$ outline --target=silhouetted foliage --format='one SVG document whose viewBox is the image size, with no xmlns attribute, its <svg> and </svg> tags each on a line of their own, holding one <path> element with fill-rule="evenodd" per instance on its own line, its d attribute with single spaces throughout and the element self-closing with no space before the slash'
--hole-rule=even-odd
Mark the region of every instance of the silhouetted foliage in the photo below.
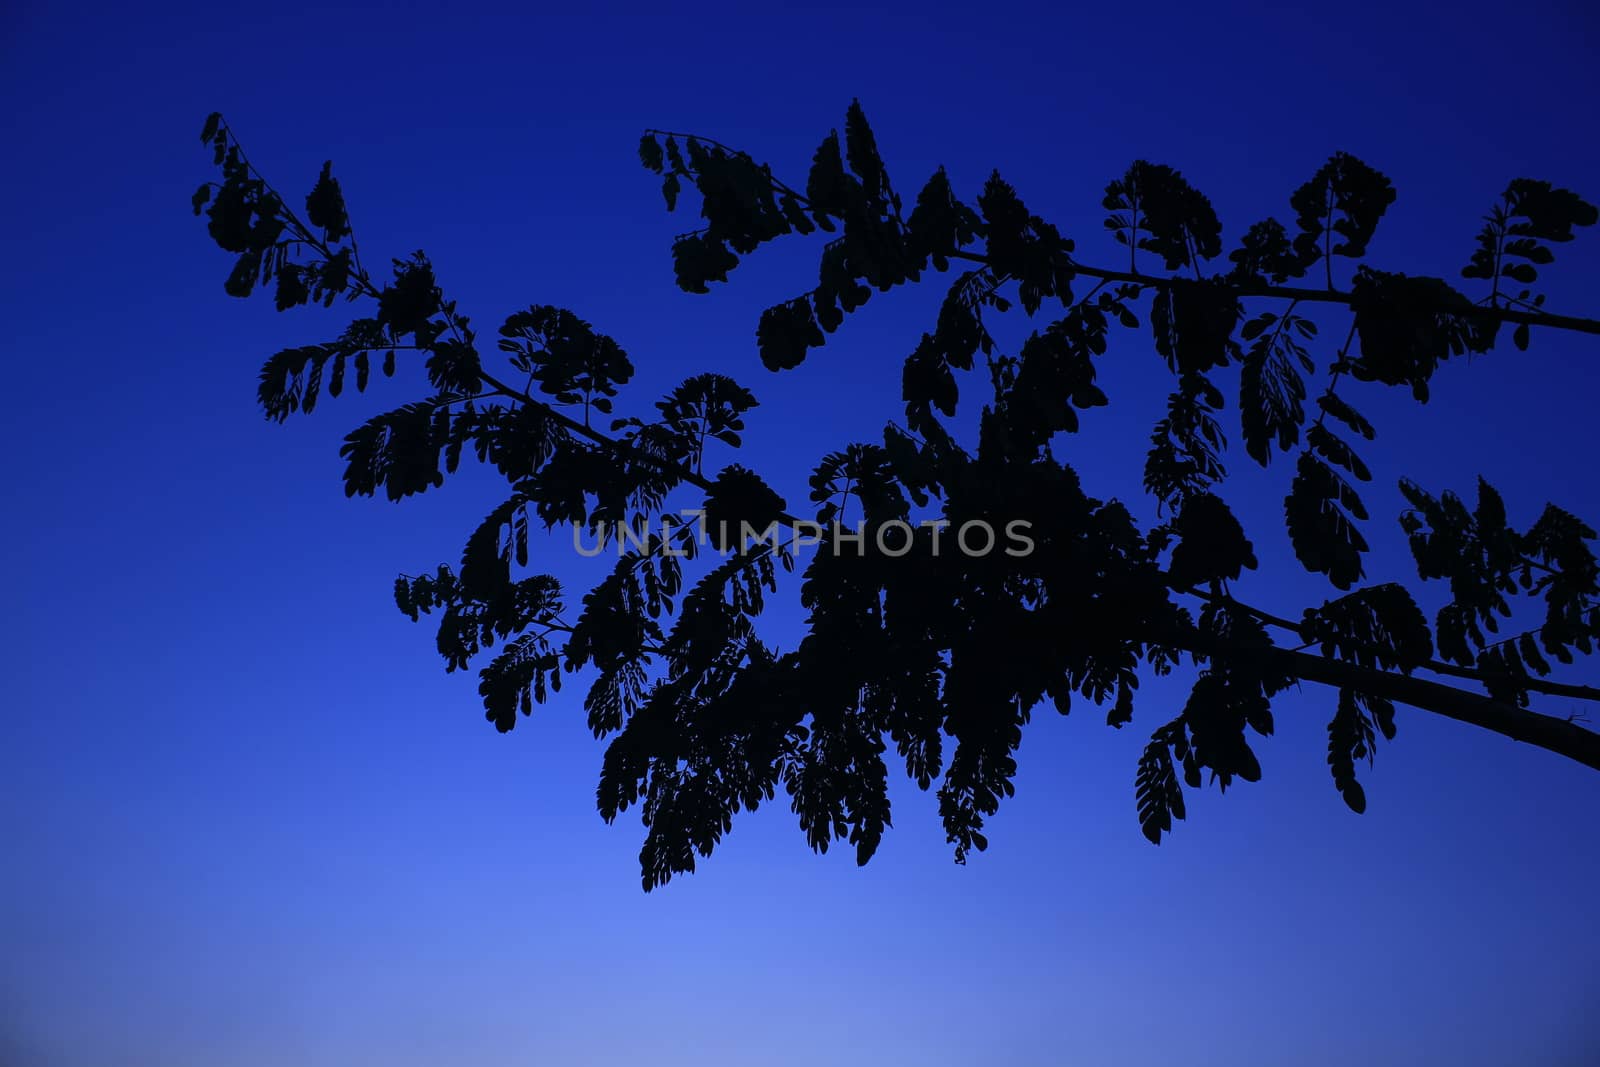
<svg viewBox="0 0 1600 1067">
<path fill-rule="evenodd" d="M 1333 685 L 1327 764 L 1347 805 L 1366 808 L 1355 766 L 1395 733 L 1395 702 L 1447 715 L 1600 767 L 1600 738 L 1568 721 L 1527 710 L 1535 694 L 1600 700 L 1600 691 L 1549 677 L 1600 642 L 1600 573 L 1591 526 L 1552 504 L 1529 527 L 1514 526 L 1497 491 L 1480 479 L 1476 505 L 1402 482 L 1418 579 L 1447 583 L 1450 599 L 1430 622 L 1405 584 L 1368 581 L 1364 450 L 1377 433 L 1342 386 L 1351 381 L 1404 387 L 1421 403 L 1441 363 L 1493 348 L 1505 324 L 1523 349 L 1534 325 L 1600 334 L 1600 323 L 1547 313 L 1534 286 L 1559 245 L 1596 221 L 1596 208 L 1570 191 L 1519 177 L 1491 209 L 1462 277 L 1490 284 L 1474 299 L 1440 278 L 1403 276 L 1363 262 L 1395 191 L 1384 174 L 1340 152 L 1290 195 L 1291 225 L 1266 217 L 1228 250 L 1212 203 L 1173 168 L 1140 160 L 1105 187 L 1106 228 L 1127 254 L 1117 268 L 1092 266 L 996 172 L 969 203 L 937 169 L 905 209 L 860 106 L 852 103 L 843 128 L 822 139 L 803 182 L 790 186 L 748 155 L 703 137 L 647 131 L 638 149 L 672 210 L 696 195 L 703 226 L 673 243 L 672 266 L 684 291 L 704 294 L 768 242 L 822 231 L 817 285 L 766 310 L 755 329 L 760 360 L 769 371 L 792 372 L 873 295 L 956 270 L 931 330 L 910 346 L 903 373 L 904 420 L 820 458 L 802 515 L 756 472 L 713 453 L 738 448 L 757 399 L 728 376 L 695 374 L 652 406 L 626 394 L 633 367 L 621 346 L 567 309 L 535 305 L 505 318 L 493 363 L 422 253 L 396 260 L 386 281 L 363 268 L 338 181 L 326 164 L 298 214 L 251 168 L 219 115 L 204 126 L 222 176 L 194 195 L 217 244 L 236 258 L 225 289 L 238 297 L 269 286 L 280 309 L 345 297 L 369 308 L 334 341 L 286 349 L 266 361 L 258 392 L 265 414 L 279 422 L 353 386 L 418 365 L 429 390 L 350 432 L 343 448 L 346 493 L 400 499 L 441 485 L 467 454 L 503 475 L 511 494 L 472 531 L 458 566 L 397 580 L 394 599 L 410 618 L 436 617 L 438 648 L 452 672 L 478 661 L 485 716 L 502 732 L 581 671 L 592 732 L 609 739 L 597 799 L 606 820 L 637 805 L 647 831 L 641 858 L 647 890 L 695 867 L 731 827 L 733 815 L 784 793 L 813 849 L 845 839 L 865 864 L 889 825 L 888 758 L 937 799 L 957 860 L 987 845 L 982 826 L 1011 792 L 1022 728 L 1042 700 L 1066 714 L 1075 695 L 1107 707 L 1111 726 L 1132 722 L 1140 676 L 1192 662 L 1198 672 L 1182 711 L 1154 731 L 1135 771 L 1136 816 L 1152 842 L 1185 816 L 1184 789 L 1261 777 L 1252 739 L 1273 733 L 1272 697 L 1301 680 Z M 1091 498 L 1052 447 L 1109 402 L 1095 371 L 1114 330 L 1139 331 L 1146 319 L 1171 381 L 1166 411 L 1152 432 L 1143 481 L 1160 518 L 1143 529 L 1122 503 Z M 1341 594 L 1291 621 L 1239 601 L 1230 586 L 1263 558 L 1227 501 L 1222 373 L 1236 364 L 1243 457 L 1265 467 L 1292 453 L 1283 518 L 1294 559 Z M 534 523 L 620 543 L 611 569 L 572 607 L 554 577 L 527 573 Z M 805 535 L 824 540 L 803 571 L 804 639 L 787 651 L 762 643 L 755 623 Z M 1009 356 L 988 328 L 1013 306 L 1046 320 Z M 1024 529 L 1030 550 L 968 550 L 969 532 Z M 1349 319 L 1343 343 L 1324 345 L 1313 308 Z M 1539 625 L 1502 637 L 1499 624 L 1534 605 Z M 979 393 L 977 422 L 957 428 L 963 389 Z M 701 506 L 691 523 L 669 500 Z M 1283 285 L 1320 274 L 1316 289 Z"/>
</svg>

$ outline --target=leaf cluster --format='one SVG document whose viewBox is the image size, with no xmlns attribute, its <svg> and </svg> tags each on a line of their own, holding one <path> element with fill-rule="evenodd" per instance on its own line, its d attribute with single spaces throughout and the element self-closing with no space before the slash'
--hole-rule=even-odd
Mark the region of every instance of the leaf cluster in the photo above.
<svg viewBox="0 0 1600 1067">
<path fill-rule="evenodd" d="M 257 393 L 265 414 L 279 422 L 344 389 L 410 370 L 426 383 L 419 395 L 352 430 L 342 448 L 346 494 L 400 500 L 442 485 L 467 457 L 498 472 L 510 492 L 469 534 L 458 563 L 396 582 L 395 602 L 413 620 L 430 615 L 449 671 L 477 663 L 485 716 L 503 732 L 582 672 L 589 728 L 608 741 L 596 801 L 608 821 L 636 807 L 646 828 L 640 867 L 646 889 L 696 868 L 744 812 L 783 796 L 812 849 L 844 841 L 865 864 L 891 827 L 890 762 L 936 798 L 957 861 L 987 847 L 986 823 L 1012 793 L 1023 730 L 1041 705 L 1068 714 L 1075 698 L 1101 705 L 1114 728 L 1132 722 L 1141 675 L 1193 670 L 1188 699 L 1152 733 L 1135 770 L 1134 802 L 1141 831 L 1156 842 L 1186 815 L 1184 790 L 1260 779 L 1259 739 L 1274 734 L 1273 699 L 1317 662 L 1344 668 L 1329 732 L 1328 770 L 1349 807 L 1366 807 L 1354 766 L 1394 733 L 1394 707 L 1372 675 L 1451 671 L 1510 704 L 1526 704 L 1548 673 L 1600 644 L 1600 575 L 1591 527 L 1553 504 L 1527 529 L 1512 527 L 1498 493 L 1480 481 L 1477 507 L 1402 483 L 1419 579 L 1447 582 L 1451 597 L 1431 621 L 1402 584 L 1367 579 L 1363 447 L 1377 432 L 1347 393 L 1356 386 L 1405 386 L 1419 402 L 1447 360 L 1493 349 L 1501 322 L 1540 323 L 1542 297 L 1500 293 L 1502 279 L 1527 285 L 1596 210 L 1574 194 L 1531 179 L 1514 181 L 1489 217 L 1465 277 L 1492 281 L 1492 293 L 1476 303 L 1441 280 L 1384 271 L 1364 261 L 1395 192 L 1384 174 L 1339 152 L 1288 197 L 1293 228 L 1269 216 L 1228 246 L 1212 203 L 1174 168 L 1139 160 L 1105 188 L 1106 231 L 1127 254 L 1127 270 L 1093 266 L 996 171 L 967 203 L 939 167 L 906 210 L 859 102 L 813 152 L 804 182 L 785 184 L 769 165 L 705 137 L 649 131 L 638 149 L 671 211 L 695 195 L 702 225 L 671 248 L 678 285 L 701 294 L 771 241 L 816 238 L 817 284 L 761 314 L 755 346 L 766 369 L 792 373 L 869 298 L 953 270 L 935 321 L 905 356 L 901 380 L 904 422 L 821 455 L 806 488 L 818 524 L 860 524 L 859 537 L 834 532 L 801 567 L 785 497 L 747 465 L 720 461 L 718 449 L 742 447 L 757 398 L 727 375 L 696 373 L 655 401 L 630 394 L 633 365 L 623 346 L 568 309 L 536 304 L 506 316 L 489 358 L 421 252 L 397 261 L 382 284 L 361 268 L 339 184 L 324 166 L 300 217 L 255 173 L 215 115 L 203 132 L 222 174 L 195 196 L 215 243 L 236 258 L 226 288 L 239 296 L 272 279 L 280 309 L 343 295 L 373 303 L 332 341 L 286 349 L 266 361 Z M 1097 371 L 1119 329 L 1154 348 L 1149 368 L 1169 394 L 1145 458 L 1143 485 L 1162 519 L 1143 526 L 1125 504 L 1088 495 L 1069 457 L 1108 398 Z M 1237 365 L 1238 439 L 1258 466 L 1293 452 L 1281 532 L 1298 563 L 1342 593 L 1290 621 L 1244 604 L 1235 594 L 1279 530 L 1246 528 L 1227 502 L 1228 402 Z M 592 586 L 575 599 L 538 567 L 534 527 L 567 527 L 617 551 Z M 804 635 L 788 650 L 763 642 L 759 624 L 785 570 L 798 568 Z M 1346 342 L 1327 351 L 1309 303 L 1347 308 Z M 990 324 L 1015 309 L 1044 319 L 1009 353 Z M 1029 550 L 968 551 L 972 531 L 1026 530 Z M 1538 628 L 1499 640 L 1497 627 L 1520 605 L 1544 612 Z M 1322 262 L 1328 290 L 1280 290 Z M 1334 288 L 1335 258 L 1350 261 L 1348 292 Z M 695 523 L 667 503 L 697 503 Z M 1316 656 L 1276 643 L 1284 632 Z"/>
</svg>

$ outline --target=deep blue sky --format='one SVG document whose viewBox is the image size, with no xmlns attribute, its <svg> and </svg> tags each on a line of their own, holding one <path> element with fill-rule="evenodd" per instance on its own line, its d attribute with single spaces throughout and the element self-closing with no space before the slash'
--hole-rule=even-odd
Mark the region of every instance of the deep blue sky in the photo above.
<svg viewBox="0 0 1600 1067">
<path fill-rule="evenodd" d="M 813 146 L 858 95 L 907 195 L 942 161 L 968 196 L 993 166 L 1096 259 L 1102 185 L 1138 156 L 1174 164 L 1212 196 L 1234 236 L 1342 148 L 1387 171 L 1401 194 L 1372 249 L 1385 266 L 1455 276 L 1486 207 L 1512 176 L 1543 177 L 1600 198 L 1593 55 L 1600 19 L 1578 3 L 1480 6 L 1114 5 L 1021 18 L 990 5 L 879 10 L 654 5 L 601 12 L 477 6 L 8 6 L 0 19 L 0 88 L 9 102 L 1 277 L 13 455 L 5 523 L 7 692 L 0 724 L 0 1065 L 42 1067 L 655 1064 L 1567 1064 L 1600 1062 L 1597 776 L 1551 755 L 1408 709 L 1365 779 L 1369 814 L 1346 811 L 1322 763 L 1333 694 L 1313 686 L 1282 701 L 1261 784 L 1191 798 L 1191 819 L 1159 850 L 1138 835 L 1130 785 L 1139 744 L 1183 694 L 1149 685 L 1134 726 L 1114 734 L 1093 707 L 1035 721 L 1022 751 L 1018 795 L 991 825 L 989 853 L 953 866 L 929 796 L 899 791 L 895 827 L 871 866 L 810 854 L 783 803 L 744 818 L 703 871 L 646 897 L 637 886 L 637 821 L 606 827 L 592 809 L 599 755 L 573 689 L 503 737 L 482 721 L 472 676 L 443 674 L 431 637 L 388 604 L 392 577 L 451 559 L 495 492 L 483 478 L 401 505 L 342 498 L 336 442 L 359 418 L 410 396 L 395 382 L 280 428 L 262 421 L 252 398 L 258 362 L 277 348 L 331 338 L 352 310 L 275 312 L 222 293 L 227 261 L 188 212 L 188 193 L 212 172 L 195 134 L 208 110 L 224 110 L 259 166 L 293 197 L 334 157 L 369 263 L 422 246 L 483 331 L 530 302 L 570 305 L 633 353 L 639 403 L 706 366 L 732 373 L 761 396 L 747 455 L 801 502 L 804 471 L 828 447 L 877 435 L 935 292 L 882 298 L 781 383 L 755 361 L 755 313 L 808 285 L 807 253 L 759 256 L 710 297 L 673 289 L 668 241 L 692 222 L 668 215 L 633 153 L 642 126 L 695 130 L 747 148 L 801 178 Z M 1407 577 L 1392 484 L 1402 470 L 1437 490 L 1497 480 L 1521 522 L 1549 498 L 1596 519 L 1595 340 L 1536 336 L 1533 350 L 1449 365 L 1423 411 L 1369 390 L 1358 395 L 1381 424 L 1373 504 L 1374 578 Z M 1149 345 L 1130 336 L 1104 363 L 1114 403 L 1066 451 L 1095 493 L 1134 496 L 1141 443 L 1166 387 Z M 1593 315 L 1600 256 L 1593 233 L 1552 270 L 1555 306 Z M 1281 498 L 1283 465 L 1234 489 L 1237 508 L 1270 515 Z M 1254 587 L 1264 605 L 1292 615 L 1327 591 L 1296 580 Z M 1257 552 L 1280 563 L 1288 546 L 1270 524 Z M 552 569 L 576 574 L 565 542 L 543 549 Z M 775 610 L 773 637 L 793 636 L 795 609 Z"/>
</svg>

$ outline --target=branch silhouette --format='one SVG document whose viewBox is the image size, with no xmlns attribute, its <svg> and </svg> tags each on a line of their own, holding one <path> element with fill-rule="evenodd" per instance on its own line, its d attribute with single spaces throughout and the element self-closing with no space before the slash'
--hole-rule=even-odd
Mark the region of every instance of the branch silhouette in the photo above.
<svg viewBox="0 0 1600 1067">
<path fill-rule="evenodd" d="M 1363 450 L 1378 434 L 1345 386 L 1404 387 L 1421 404 L 1445 362 L 1496 347 L 1503 326 L 1526 349 L 1534 327 L 1600 335 L 1600 321 L 1549 312 L 1535 286 L 1561 246 L 1598 219 L 1593 204 L 1548 182 L 1515 178 L 1489 213 L 1463 277 L 1490 283 L 1475 301 L 1441 279 L 1386 272 L 1368 262 L 1367 246 L 1396 194 L 1385 175 L 1341 152 L 1289 196 L 1292 223 L 1263 218 L 1227 254 L 1212 204 L 1174 168 L 1139 160 L 1105 187 L 1105 232 L 1127 251 L 1127 270 L 1096 266 L 995 172 L 969 203 L 938 169 L 906 210 L 858 103 L 816 149 L 805 183 L 787 183 L 746 153 L 698 135 L 646 130 L 639 151 L 671 210 L 694 193 L 704 225 L 673 241 L 673 269 L 682 290 L 705 294 L 766 243 L 824 231 L 817 284 L 762 313 L 755 340 L 766 369 L 792 373 L 869 299 L 965 264 L 903 366 L 903 419 L 886 419 L 882 442 L 852 442 L 820 458 L 808 485 L 811 509 L 793 506 L 745 465 L 706 466 L 715 448 L 738 449 L 756 397 L 725 375 L 695 374 L 653 405 L 616 415 L 634 368 L 621 346 L 570 311 L 538 304 L 507 316 L 497 334 L 503 366 L 488 366 L 472 327 L 419 251 L 380 283 L 361 265 L 342 190 L 326 164 L 299 214 L 250 163 L 218 114 L 201 133 L 223 175 L 193 198 L 218 246 L 237 257 L 225 289 L 237 297 L 271 286 L 279 309 L 346 298 L 373 309 L 334 341 L 288 349 L 267 360 L 257 392 L 267 417 L 281 421 L 380 372 L 393 377 L 409 352 L 434 392 L 358 426 L 343 445 L 346 493 L 403 499 L 441 485 L 468 455 L 500 472 L 511 493 L 469 536 L 459 564 L 397 580 L 396 604 L 413 619 L 432 614 L 448 670 L 464 669 L 499 646 L 478 676 L 486 717 L 504 732 L 580 671 L 590 680 L 583 704 L 596 737 L 610 737 L 597 798 L 608 821 L 637 804 L 647 833 L 639 859 L 646 890 L 696 868 L 743 810 L 785 795 L 813 849 L 844 839 L 866 863 L 889 824 L 886 755 L 891 745 L 914 782 L 933 789 L 958 862 L 987 845 L 982 826 L 1012 791 L 1013 757 L 1032 708 L 1047 699 L 1065 713 L 1076 696 L 1106 706 L 1109 725 L 1130 723 L 1141 673 L 1196 672 L 1185 707 L 1153 732 L 1135 771 L 1135 809 L 1144 835 L 1158 842 L 1184 814 L 1184 789 L 1260 777 L 1250 737 L 1272 734 L 1274 697 L 1303 680 L 1335 688 L 1327 762 L 1339 794 L 1358 813 L 1367 803 L 1355 766 L 1395 733 L 1394 704 L 1439 714 L 1600 769 L 1600 735 L 1529 706 L 1534 697 L 1600 700 L 1599 688 L 1551 676 L 1600 644 L 1600 574 L 1593 527 L 1552 503 L 1529 525 L 1513 525 L 1498 491 L 1479 478 L 1475 503 L 1402 481 L 1402 517 L 1419 583 L 1442 582 L 1450 597 L 1430 620 L 1405 582 L 1369 582 Z M 1165 414 L 1152 431 L 1142 482 L 1158 518 L 1142 526 L 1122 503 L 1091 498 L 1051 447 L 1109 402 L 1095 374 L 1115 332 L 1145 329 L 1171 380 Z M 1228 587 L 1262 562 L 1228 503 L 1220 377 L 1236 366 L 1245 456 L 1261 466 L 1293 456 L 1283 521 L 1294 565 L 1326 579 L 1335 595 L 1292 620 L 1237 600 Z M 533 525 L 614 539 L 619 557 L 570 620 L 561 583 L 528 567 Z M 756 623 L 804 544 L 816 549 L 801 578 L 806 636 L 791 650 L 766 646 Z M 985 323 L 1016 305 L 1028 316 L 1059 308 L 1014 354 L 1002 351 Z M 1344 338 L 1319 365 L 1319 307 L 1350 315 Z M 1543 623 L 1497 639 L 1500 620 L 1541 612 Z M 959 424 L 964 389 L 983 399 L 977 421 Z M 695 527 L 668 504 L 698 497 Z M 1321 369 L 1328 384 L 1310 400 L 1305 377 Z M 971 529 L 989 534 L 982 552 L 968 546 Z"/>
</svg>

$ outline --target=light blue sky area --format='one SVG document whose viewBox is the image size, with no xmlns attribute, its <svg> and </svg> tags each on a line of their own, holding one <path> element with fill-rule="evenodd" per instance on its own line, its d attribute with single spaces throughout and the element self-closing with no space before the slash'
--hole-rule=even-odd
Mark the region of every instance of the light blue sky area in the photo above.
<svg viewBox="0 0 1600 1067">
<path fill-rule="evenodd" d="M 875 299 L 822 349 L 781 379 L 759 367 L 753 333 L 759 309 L 810 287 L 816 247 L 762 251 L 707 297 L 673 288 L 669 243 L 693 218 L 669 214 L 634 153 L 643 126 L 697 131 L 745 148 L 801 181 L 815 145 L 859 96 L 900 189 L 909 196 L 941 162 L 969 198 L 994 166 L 1092 262 L 1120 257 L 1100 227 L 1100 193 L 1136 157 L 1177 165 L 1217 206 L 1233 239 L 1342 148 L 1390 174 L 1400 194 L 1371 249 L 1376 264 L 1455 279 L 1487 208 L 1510 178 L 1532 175 L 1600 197 L 1592 53 L 1600 22 L 1582 5 L 1328 7 L 1145 5 L 1013 15 L 994 5 L 862 10 L 700 5 L 554 12 L 521 6 L 23 7 L 0 14 L 0 88 L 10 103 L 1 286 L 13 456 L 4 527 L 6 692 L 0 736 L 0 1064 L 39 1067 L 806 1064 L 1571 1065 L 1600 1062 L 1595 773 L 1543 752 L 1409 709 L 1364 778 L 1369 814 L 1346 810 L 1323 762 L 1334 695 L 1312 685 L 1282 698 L 1259 784 L 1191 794 L 1190 817 L 1159 850 L 1139 836 L 1131 782 L 1140 745 L 1185 697 L 1175 679 L 1145 686 L 1133 725 L 1117 733 L 1086 703 L 1064 720 L 1042 709 L 1023 745 L 1017 795 L 990 824 L 990 851 L 955 867 L 931 796 L 897 785 L 894 829 L 871 865 L 810 853 L 783 801 L 743 818 L 704 869 L 648 896 L 639 891 L 635 816 L 607 828 L 593 810 L 599 759 L 575 685 L 504 737 L 482 720 L 473 675 L 445 675 L 431 634 L 393 611 L 392 578 L 446 562 L 497 497 L 493 479 L 474 476 L 405 504 L 343 499 L 337 443 L 358 421 L 417 393 L 387 381 L 279 428 L 254 408 L 257 366 L 275 349 L 334 337 L 353 309 L 287 313 L 222 293 L 228 262 L 189 213 L 188 193 L 213 172 L 196 136 L 207 111 L 223 110 L 259 167 L 296 198 L 333 157 L 369 263 L 426 248 L 443 284 L 484 332 L 529 303 L 567 305 L 621 342 L 639 369 L 621 410 L 638 412 L 690 372 L 729 372 L 759 396 L 743 455 L 798 506 L 813 462 L 898 413 L 900 363 L 931 320 L 938 284 Z M 1594 409 L 1600 342 L 1535 333 L 1533 349 L 1449 364 L 1422 410 L 1371 385 L 1352 395 L 1379 425 L 1370 492 L 1373 580 L 1414 576 L 1398 526 L 1397 476 L 1469 493 L 1479 473 L 1500 485 L 1519 523 L 1549 500 L 1598 519 Z M 1168 386 L 1145 338 L 1126 335 L 1101 364 L 1111 404 L 1060 450 L 1094 493 L 1136 500 L 1143 445 Z M 1332 593 L 1293 569 L 1277 517 L 1289 467 L 1282 462 L 1229 488 L 1271 576 L 1243 586 L 1261 605 L 1291 616 Z M 1599 316 L 1600 235 L 1586 234 L 1549 270 L 1552 307 Z M 557 574 L 593 578 L 563 535 L 535 549 Z M 769 638 L 792 644 L 800 612 L 790 596 L 771 611 Z"/>
</svg>

